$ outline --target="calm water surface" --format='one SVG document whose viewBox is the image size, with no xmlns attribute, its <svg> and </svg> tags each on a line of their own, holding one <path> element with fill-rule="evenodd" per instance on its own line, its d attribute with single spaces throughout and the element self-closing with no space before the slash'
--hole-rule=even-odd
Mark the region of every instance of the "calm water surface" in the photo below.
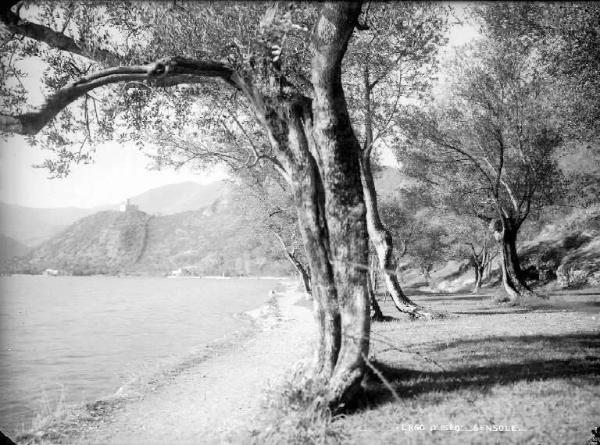
<svg viewBox="0 0 600 445">
<path fill-rule="evenodd" d="M 268 292 L 280 282 L 271 280 L 231 279 L 226 280 L 140 277 L 66 277 L 12 276 L 0 278 L 0 429 L 11 435 L 30 427 L 34 414 L 55 407 L 61 396 L 68 403 L 95 400 L 112 394 L 133 378 L 151 374 L 179 362 L 205 345 L 248 326 L 233 315 L 261 306 L 268 298 Z"/>
</svg>

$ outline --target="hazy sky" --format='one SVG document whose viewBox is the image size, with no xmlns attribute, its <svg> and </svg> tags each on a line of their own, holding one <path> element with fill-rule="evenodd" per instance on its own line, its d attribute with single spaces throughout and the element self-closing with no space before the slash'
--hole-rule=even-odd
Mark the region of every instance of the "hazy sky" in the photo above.
<svg viewBox="0 0 600 445">
<path fill-rule="evenodd" d="M 217 170 L 210 174 L 197 175 L 188 170 L 149 171 L 145 167 L 150 163 L 145 155 L 133 147 L 123 147 L 116 144 L 107 144 L 98 148 L 94 157 L 94 163 L 87 165 L 74 165 L 69 177 L 57 179 L 49 179 L 47 170 L 34 168 L 30 166 L 44 160 L 45 153 L 36 148 L 29 147 L 22 137 L 14 137 L 0 147 L 0 200 L 8 203 L 34 207 L 89 207 L 120 202 L 127 198 L 158 186 L 185 181 L 209 182 L 226 177 L 222 171 Z"/>
<path fill-rule="evenodd" d="M 68 206 L 85 207 L 116 203 L 154 187 L 184 181 L 209 182 L 226 177 L 222 169 L 203 175 L 193 174 L 190 170 L 171 171 L 150 171 L 145 168 L 149 163 L 148 159 L 134 147 L 122 147 L 117 144 L 108 144 L 98 148 L 95 155 L 95 163 L 88 165 L 75 165 L 67 178 L 49 180 L 47 170 L 31 168 L 33 164 L 42 162 L 45 158 L 45 153 L 36 148 L 29 147 L 23 137 L 12 137 L 6 142 L 0 140 L 0 200 L 9 203 L 32 207 L 64 207 Z M 476 35 L 476 31 L 469 25 L 454 25 L 450 34 L 449 46 L 453 47 L 468 42 Z M 32 73 L 31 77 L 25 81 L 26 87 L 40 100 L 39 73 Z M 458 18 L 462 18 L 463 4 L 454 3 Z M 383 160 L 393 164 L 393 156 L 383 154 Z M 37 64 L 38 71 L 41 65 Z"/>
</svg>

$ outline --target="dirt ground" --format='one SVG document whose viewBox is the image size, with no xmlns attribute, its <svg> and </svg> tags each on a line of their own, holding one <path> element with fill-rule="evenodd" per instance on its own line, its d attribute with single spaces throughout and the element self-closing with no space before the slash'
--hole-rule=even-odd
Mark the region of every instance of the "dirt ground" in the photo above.
<svg viewBox="0 0 600 445">
<path fill-rule="evenodd" d="M 73 443 L 82 444 L 198 444 L 221 443 L 227 437 L 236 437 L 236 429 L 244 427 L 260 405 L 261 396 L 269 385 L 276 385 L 297 361 L 310 356 L 314 325 L 310 310 L 295 303 L 305 298 L 302 294 L 293 290 L 293 285 L 277 299 L 277 317 L 262 317 L 265 324 L 260 332 L 251 338 L 181 373 L 170 383 L 147 395 L 137 402 L 127 404 L 113 415 L 113 420 L 71 439 Z"/>
</svg>

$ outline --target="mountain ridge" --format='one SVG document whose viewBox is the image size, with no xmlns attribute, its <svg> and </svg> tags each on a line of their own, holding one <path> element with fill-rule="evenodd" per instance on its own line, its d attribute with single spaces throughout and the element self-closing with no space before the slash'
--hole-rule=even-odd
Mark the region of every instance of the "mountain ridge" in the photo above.
<svg viewBox="0 0 600 445">
<path fill-rule="evenodd" d="M 131 207 L 126 211 L 105 210 L 86 216 L 16 260 L 3 262 L 2 272 L 40 274 L 49 269 L 70 275 L 118 274 L 137 275 L 165 275 L 174 271 L 189 275 L 219 275 L 234 276 L 257 275 L 287 275 L 293 271 L 280 249 L 272 248 L 274 242 L 265 234 L 256 234 L 249 220 L 232 205 L 225 196 L 200 209 L 169 215 L 152 215 Z"/>
<path fill-rule="evenodd" d="M 117 203 L 86 208 L 76 207 L 42 208 L 28 207 L 5 203 L 0 201 L 0 234 L 7 236 L 29 247 L 34 247 L 56 235 L 78 219 L 104 210 L 119 210 L 121 203 Z M 189 181 L 153 188 L 129 198 L 131 204 L 138 205 L 139 209 L 150 214 L 173 214 L 202 208 L 228 193 L 229 188 L 227 181 L 217 181 L 207 184 L 202 184 Z"/>
</svg>

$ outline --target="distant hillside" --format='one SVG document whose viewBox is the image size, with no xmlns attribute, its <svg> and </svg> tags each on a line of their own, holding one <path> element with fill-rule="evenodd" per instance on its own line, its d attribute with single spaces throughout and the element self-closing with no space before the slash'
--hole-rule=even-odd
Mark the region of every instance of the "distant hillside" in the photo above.
<svg viewBox="0 0 600 445">
<path fill-rule="evenodd" d="M 8 236 L 29 247 L 34 247 L 49 239 L 60 232 L 79 219 L 97 212 L 107 210 L 119 210 L 120 203 L 92 208 L 32 208 L 0 203 L 0 235 Z M 185 182 L 156 188 L 130 198 L 131 202 L 138 205 L 141 210 L 147 213 L 165 215 L 200 209 L 227 195 L 229 186 L 223 181 L 204 185 L 192 182 Z"/>
<path fill-rule="evenodd" d="M 4 235 L 0 235 L 0 260 L 4 260 L 9 259 L 15 257 L 24 255 L 29 249 L 28 247 L 18 241 L 14 239 Z"/>
<path fill-rule="evenodd" d="M 205 185 L 189 182 L 174 184 L 154 189 L 130 198 L 130 202 L 138 206 L 140 211 L 118 212 L 119 204 L 99 212 L 88 209 L 32 209 L 4 205 L 0 233 L 16 233 L 15 239 L 21 241 L 25 238 L 31 246 L 36 241 L 41 243 L 10 268 L 11 271 L 39 273 L 48 268 L 79 274 L 101 273 L 162 274 L 179 269 L 184 273 L 194 274 L 259 275 L 288 274 L 291 270 L 277 243 L 266 234 L 257 234 L 251 221 L 228 203 L 230 188 L 225 181 Z M 401 171 L 385 167 L 376 176 L 377 189 L 383 194 L 394 193 L 397 188 L 406 184 Z"/>
<path fill-rule="evenodd" d="M 62 232 L 34 249 L 22 258 L 16 266 L 17 271 L 39 273 L 46 269 L 56 269 L 73 274 L 105 273 L 112 274 L 117 273 L 128 265 L 138 260 L 145 247 L 147 226 L 150 215 L 139 211 L 120 212 L 110 211 L 104 211 L 86 217 L 78 221 Z"/>
<path fill-rule="evenodd" d="M 0 203 L 0 234 L 12 238 L 25 245 L 32 247 L 53 236 L 75 221 L 96 211 L 92 209 L 70 208 L 59 208 L 45 209 L 31 208 L 8 204 Z"/>
<path fill-rule="evenodd" d="M 100 212 L 82 219 L 26 255 L 10 269 L 4 272 L 40 273 L 46 269 L 56 269 L 71 274 L 146 274 L 163 275 L 180 268 L 183 274 L 198 275 L 275 275 L 290 274 L 291 268 L 274 241 L 256 233 L 244 215 L 237 214 L 226 199 L 218 199 L 209 206 L 199 210 L 163 216 L 153 216 L 141 211 L 118 212 L 114 211 Z"/>
</svg>

